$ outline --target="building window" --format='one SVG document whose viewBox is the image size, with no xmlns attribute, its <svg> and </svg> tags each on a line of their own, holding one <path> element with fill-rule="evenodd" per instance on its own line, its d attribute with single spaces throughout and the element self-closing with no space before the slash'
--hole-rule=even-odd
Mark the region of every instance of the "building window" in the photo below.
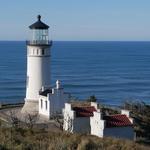
<svg viewBox="0 0 150 150">
<path fill-rule="evenodd" d="M 43 107 L 43 100 L 41 98 L 41 110 Z"/>
<path fill-rule="evenodd" d="M 47 111 L 47 101 L 45 101 L 45 107 Z"/>
<path fill-rule="evenodd" d="M 42 49 L 42 55 L 44 55 L 44 49 Z"/>
</svg>

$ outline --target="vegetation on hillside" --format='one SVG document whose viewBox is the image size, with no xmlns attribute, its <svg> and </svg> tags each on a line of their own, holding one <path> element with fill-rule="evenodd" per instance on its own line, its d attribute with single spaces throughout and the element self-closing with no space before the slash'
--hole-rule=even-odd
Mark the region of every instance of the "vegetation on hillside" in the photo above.
<svg viewBox="0 0 150 150">
<path fill-rule="evenodd" d="M 134 128 L 136 132 L 137 136 L 137 142 L 131 141 L 112 138 L 104 138 L 104 139 L 89 135 L 84 134 L 72 134 L 58 130 L 54 131 L 53 129 L 49 128 L 41 128 L 34 126 L 37 116 L 28 116 L 26 119 L 26 123 L 24 124 L 18 120 L 12 113 L 10 116 L 11 123 L 7 123 L 3 121 L 0 121 L 0 150 L 13 150 L 11 149 L 18 150 L 55 150 L 92 150 L 90 149 L 99 150 L 146 150 L 150 149 L 148 146 L 150 140 L 150 106 L 144 103 L 140 102 L 125 102 L 122 108 L 130 110 L 131 114 L 134 119 Z M 119 109 L 117 109 L 101 105 L 99 107 L 103 113 L 108 114 L 114 114 L 119 113 Z M 74 102 L 73 105 L 81 105 L 81 102 Z M 90 105 L 90 102 L 83 102 L 82 105 Z M 147 145 L 147 146 L 141 145 L 141 143 Z"/>
<path fill-rule="evenodd" d="M 31 150 L 82 150 L 92 150 L 90 149 L 99 150 L 122 150 L 120 149 L 127 150 L 148 150 L 148 147 L 137 144 L 131 141 L 115 139 L 111 138 L 106 138 L 102 139 L 94 136 L 88 135 L 75 134 L 71 134 L 64 132 L 57 132 L 42 130 L 34 128 L 32 132 L 26 128 L 22 128 L 4 127 L 1 123 L 0 134 L 0 149 L 3 150 Z"/>
</svg>

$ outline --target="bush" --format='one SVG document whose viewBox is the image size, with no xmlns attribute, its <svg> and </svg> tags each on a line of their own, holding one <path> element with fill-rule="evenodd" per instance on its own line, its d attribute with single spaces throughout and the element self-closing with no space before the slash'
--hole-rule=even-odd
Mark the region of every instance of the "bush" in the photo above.
<svg viewBox="0 0 150 150">
<path fill-rule="evenodd" d="M 93 95 L 89 97 L 87 101 L 90 102 L 96 102 L 97 100 L 95 96 Z"/>
</svg>

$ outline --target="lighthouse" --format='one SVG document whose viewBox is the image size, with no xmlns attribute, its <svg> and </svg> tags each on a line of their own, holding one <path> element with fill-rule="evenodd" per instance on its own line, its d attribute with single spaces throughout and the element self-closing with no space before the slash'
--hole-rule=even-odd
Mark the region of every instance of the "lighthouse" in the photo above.
<svg viewBox="0 0 150 150">
<path fill-rule="evenodd" d="M 27 113 L 38 112 L 39 102 L 39 93 L 42 89 L 44 87 L 50 88 L 50 49 L 52 45 L 52 42 L 49 41 L 49 30 L 48 32 L 49 26 L 42 22 L 41 20 L 41 16 L 39 14 L 37 17 L 37 21 L 31 25 L 29 27 L 31 33 L 30 35 L 30 39 L 26 42 L 27 48 L 27 69 L 26 88 L 26 92 L 25 103 L 22 109 L 23 114 L 24 113 Z"/>
</svg>

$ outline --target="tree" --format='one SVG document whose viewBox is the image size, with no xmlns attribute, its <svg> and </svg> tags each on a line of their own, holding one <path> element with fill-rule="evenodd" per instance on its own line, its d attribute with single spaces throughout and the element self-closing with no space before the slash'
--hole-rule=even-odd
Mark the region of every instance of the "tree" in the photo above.
<svg viewBox="0 0 150 150">
<path fill-rule="evenodd" d="M 66 119 L 65 118 L 63 123 L 67 123 L 68 125 L 67 131 L 70 132 L 72 132 L 73 124 L 73 119 L 68 115 Z"/>
<path fill-rule="evenodd" d="M 20 125 L 20 121 L 21 122 L 16 113 L 14 112 L 16 111 L 11 111 L 9 112 L 10 116 L 9 115 L 10 119 L 10 122 L 13 128 L 14 127 L 16 129 L 18 129 Z"/>
<path fill-rule="evenodd" d="M 52 119 L 56 122 L 55 123 L 54 125 L 62 131 L 63 131 L 63 118 L 59 115 L 54 115 L 50 118 Z"/>
<path fill-rule="evenodd" d="M 93 95 L 89 97 L 87 101 L 90 102 L 96 102 L 97 100 L 95 96 Z"/>
<path fill-rule="evenodd" d="M 67 131 L 70 132 L 72 131 L 73 121 L 68 114 L 66 118 L 62 118 L 62 116 L 58 115 L 56 115 L 51 118 L 55 121 L 55 126 L 61 130 L 62 132 L 63 130 L 64 124 L 67 124 L 68 126 L 68 127 Z"/>
<path fill-rule="evenodd" d="M 38 114 L 37 113 L 35 114 L 27 114 L 25 117 L 25 123 L 27 127 L 31 132 L 33 128 L 38 119 Z"/>
</svg>

